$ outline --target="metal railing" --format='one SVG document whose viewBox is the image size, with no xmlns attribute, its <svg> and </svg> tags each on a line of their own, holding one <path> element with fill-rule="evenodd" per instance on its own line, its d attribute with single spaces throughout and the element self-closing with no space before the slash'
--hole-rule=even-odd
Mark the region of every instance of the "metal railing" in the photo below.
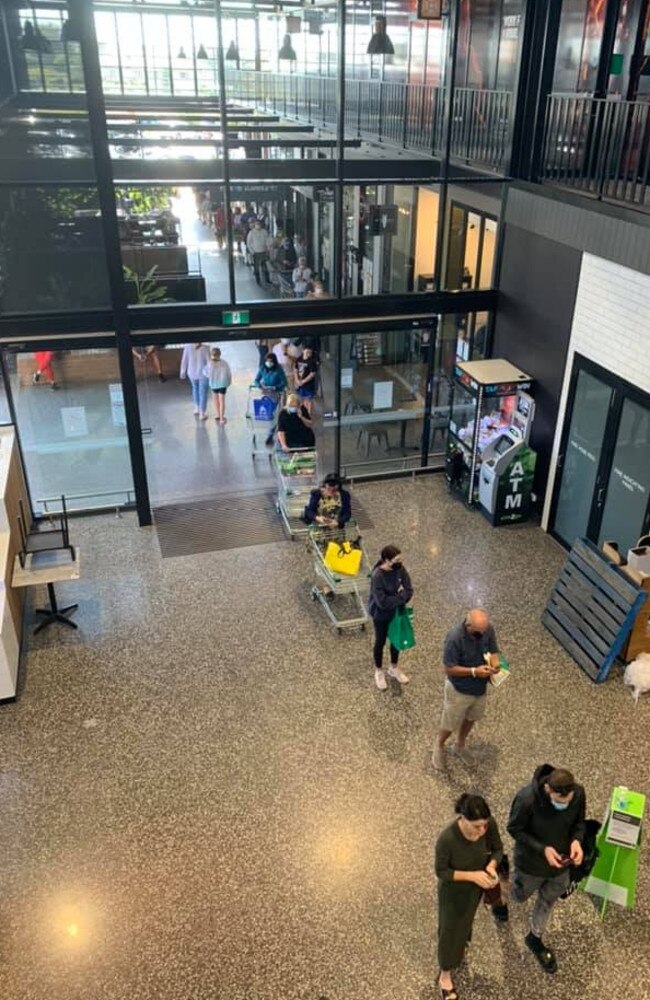
<svg viewBox="0 0 650 1000">
<path fill-rule="evenodd" d="M 345 102 L 346 137 L 377 141 L 440 156 L 444 147 L 444 89 L 431 85 L 351 79 L 346 81 Z M 226 77 L 227 100 L 254 103 L 259 109 L 319 127 L 334 129 L 337 125 L 337 78 L 293 74 L 274 74 L 245 70 L 228 70 Z M 509 156 L 512 97 L 511 92 L 457 88 L 454 93 L 451 152 L 454 159 L 500 172 L 507 170 Z"/>
<path fill-rule="evenodd" d="M 135 493 L 132 487 L 103 492 L 65 494 L 66 505 L 69 513 L 101 512 L 114 509 L 117 518 L 121 516 L 120 510 L 135 506 Z M 61 507 L 61 495 L 53 497 L 35 498 L 35 505 L 41 507 L 45 517 L 50 517 L 54 514 L 60 513 Z M 109 502 L 106 498 L 120 498 L 116 502 Z M 94 501 L 96 499 L 99 503 L 85 503 L 82 501 Z"/>
<path fill-rule="evenodd" d="M 596 98 L 586 95 L 552 95 L 548 97 L 540 181 L 572 188 L 597 198 L 626 204 L 650 212 L 650 103 Z"/>
</svg>

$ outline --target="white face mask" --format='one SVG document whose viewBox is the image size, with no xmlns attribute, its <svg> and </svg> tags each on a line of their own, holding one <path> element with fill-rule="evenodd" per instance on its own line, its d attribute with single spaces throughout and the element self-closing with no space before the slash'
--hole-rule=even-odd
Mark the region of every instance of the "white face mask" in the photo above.
<svg viewBox="0 0 650 1000">
<path fill-rule="evenodd" d="M 291 414 L 293 414 L 297 413 L 297 407 L 295 406 L 287 406 L 287 412 Z"/>
</svg>

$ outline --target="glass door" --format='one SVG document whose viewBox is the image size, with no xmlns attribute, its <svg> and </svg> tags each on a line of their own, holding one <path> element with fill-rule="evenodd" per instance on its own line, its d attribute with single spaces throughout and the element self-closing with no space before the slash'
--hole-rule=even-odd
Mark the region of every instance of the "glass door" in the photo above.
<svg viewBox="0 0 650 1000">
<path fill-rule="evenodd" d="M 576 538 L 585 536 L 599 545 L 606 541 L 615 541 L 624 556 L 650 526 L 650 401 L 635 388 L 596 366 L 579 359 L 572 380 L 572 399 L 558 465 L 560 472 L 556 485 L 552 531 L 565 545 L 572 545 Z"/>
<path fill-rule="evenodd" d="M 555 510 L 552 531 L 566 546 L 571 546 L 577 538 L 587 535 L 590 524 L 592 506 L 613 392 L 613 388 L 585 370 L 578 370 L 568 428 L 558 461 L 561 476 L 555 499 Z"/>
<path fill-rule="evenodd" d="M 626 398 L 623 403 L 609 476 L 603 497 L 598 544 L 611 540 L 616 541 L 623 556 L 635 545 L 640 535 L 646 529 L 650 486 L 650 409 Z"/>
</svg>

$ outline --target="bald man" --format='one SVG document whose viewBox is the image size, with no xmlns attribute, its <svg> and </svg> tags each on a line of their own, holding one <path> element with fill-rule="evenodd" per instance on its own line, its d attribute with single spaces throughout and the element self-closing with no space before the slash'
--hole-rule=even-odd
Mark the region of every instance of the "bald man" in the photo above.
<svg viewBox="0 0 650 1000">
<path fill-rule="evenodd" d="M 445 769 L 445 745 L 451 733 L 456 733 L 456 739 L 450 750 L 465 764 L 471 767 L 472 759 L 465 746 L 466 740 L 475 723 L 484 715 L 488 683 L 491 676 L 499 672 L 499 652 L 495 631 L 486 612 L 478 608 L 470 611 L 463 622 L 451 630 L 446 636 L 443 657 L 443 667 L 445 675 L 444 702 L 441 724 L 437 745 L 433 752 L 432 763 L 437 770 Z"/>
</svg>

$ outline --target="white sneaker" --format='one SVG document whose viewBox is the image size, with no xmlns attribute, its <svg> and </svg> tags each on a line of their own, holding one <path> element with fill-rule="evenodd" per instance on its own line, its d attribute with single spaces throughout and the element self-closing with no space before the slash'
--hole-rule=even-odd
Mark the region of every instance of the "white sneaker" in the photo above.
<svg viewBox="0 0 650 1000">
<path fill-rule="evenodd" d="M 375 684 L 379 690 L 386 690 L 388 686 L 385 674 L 383 669 L 375 668 Z"/>
<path fill-rule="evenodd" d="M 460 747 L 454 742 L 450 748 L 451 753 L 459 759 L 466 766 L 471 768 L 474 763 L 474 758 L 471 752 L 465 747 Z"/>
<path fill-rule="evenodd" d="M 401 669 L 398 665 L 391 665 L 387 671 L 388 675 L 397 680 L 401 684 L 405 684 L 409 683 L 409 678 Z"/>
<path fill-rule="evenodd" d="M 445 770 L 446 766 L 445 750 L 438 745 L 437 744 L 432 753 L 432 764 L 435 769 L 440 771 Z"/>
</svg>

